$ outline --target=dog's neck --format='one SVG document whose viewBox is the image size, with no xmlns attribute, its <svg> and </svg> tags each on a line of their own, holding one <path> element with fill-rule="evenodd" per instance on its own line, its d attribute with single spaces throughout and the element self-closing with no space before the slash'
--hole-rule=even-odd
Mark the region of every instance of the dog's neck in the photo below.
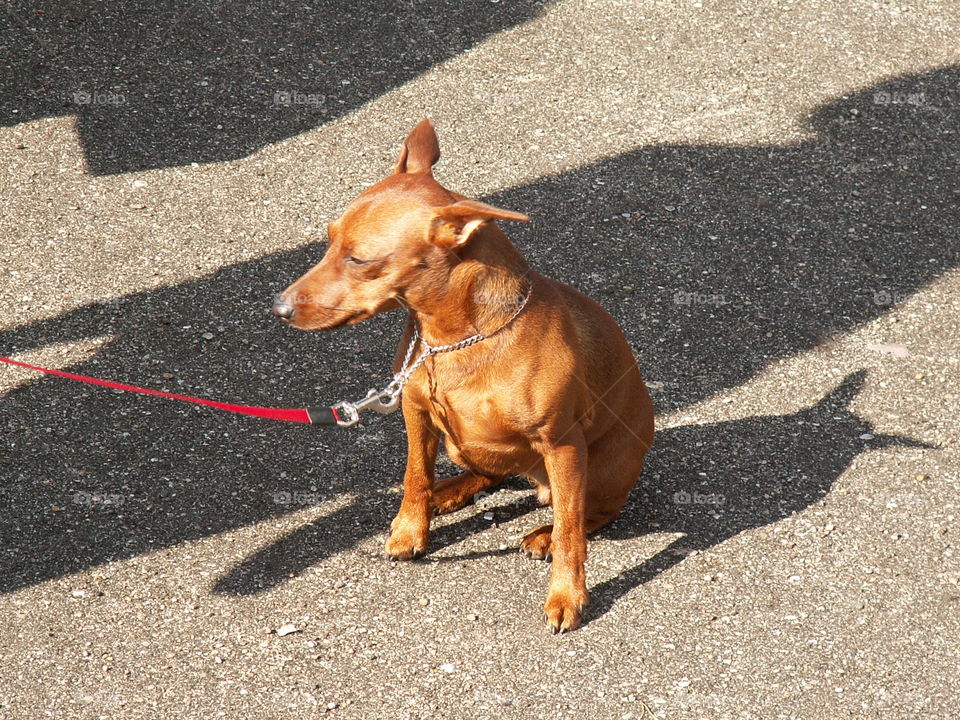
<svg viewBox="0 0 960 720">
<path fill-rule="evenodd" d="M 519 252 L 496 225 L 490 223 L 478 230 L 459 254 L 459 260 L 451 268 L 442 292 L 424 302 L 414 309 L 422 333 L 430 344 L 452 343 L 478 333 L 485 334 L 493 333 L 507 321 L 523 301 L 530 289 L 529 267 Z"/>
</svg>

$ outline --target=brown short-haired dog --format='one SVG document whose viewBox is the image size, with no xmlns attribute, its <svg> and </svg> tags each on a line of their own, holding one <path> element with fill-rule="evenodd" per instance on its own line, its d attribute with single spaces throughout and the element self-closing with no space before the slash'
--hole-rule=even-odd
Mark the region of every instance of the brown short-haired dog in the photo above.
<svg viewBox="0 0 960 720">
<path fill-rule="evenodd" d="M 408 454 L 401 506 L 392 524 L 385 551 L 393 558 L 412 558 L 426 551 L 432 514 L 462 508 L 479 492 L 497 485 L 509 474 L 522 474 L 535 484 L 539 501 L 553 505 L 554 524 L 535 529 L 524 538 L 520 548 L 530 556 L 552 560 L 553 566 L 544 615 L 553 632 L 577 628 L 588 597 L 585 579 L 586 535 L 614 520 L 636 481 L 654 435 L 653 408 L 629 345 L 613 319 L 595 302 L 568 286 L 534 273 L 493 220 L 528 220 L 524 215 L 483 204 L 444 189 L 430 170 L 441 154 L 431 121 L 425 119 L 407 136 L 392 175 L 363 192 L 328 229 L 329 247 L 323 259 L 278 297 L 273 312 L 300 329 L 330 329 L 355 323 L 383 311 L 405 306 L 410 312 L 406 333 L 398 351 L 395 370 L 400 370 L 410 342 L 440 346 L 471 338 L 472 344 L 429 355 L 410 376 L 402 394 L 402 408 L 408 436 Z M 456 477 L 435 482 L 434 467 L 441 435 L 450 458 L 466 470 Z"/>
</svg>

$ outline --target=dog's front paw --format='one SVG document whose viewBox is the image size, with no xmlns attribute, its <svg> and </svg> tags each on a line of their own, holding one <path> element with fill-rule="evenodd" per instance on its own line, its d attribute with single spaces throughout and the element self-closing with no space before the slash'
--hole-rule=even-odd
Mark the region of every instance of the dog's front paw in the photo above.
<svg viewBox="0 0 960 720">
<path fill-rule="evenodd" d="M 391 533 L 385 545 L 385 552 L 390 558 L 407 560 L 418 557 L 424 554 L 427 548 L 429 537 L 429 526 L 423 526 L 398 515 L 391 524 Z"/>
<path fill-rule="evenodd" d="M 582 610 L 587 601 L 587 596 L 585 592 L 571 591 L 550 591 L 543 612 L 546 623 L 553 633 L 564 633 L 575 629 L 580 626 L 582 619 Z"/>
</svg>

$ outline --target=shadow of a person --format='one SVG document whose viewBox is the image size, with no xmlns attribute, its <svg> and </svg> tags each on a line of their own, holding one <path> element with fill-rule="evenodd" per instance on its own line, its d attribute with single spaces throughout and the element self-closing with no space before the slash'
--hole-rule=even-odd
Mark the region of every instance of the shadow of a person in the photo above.
<svg viewBox="0 0 960 720">
<path fill-rule="evenodd" d="M 294 4 L 281 2 L 225 3 L 209 1 L 106 6 L 86 0 L 45 4 L 45 9 L 10 3 L 0 13 L 0 47 L 4 50 L 5 71 L 0 77 L 0 127 L 52 116 L 73 114 L 90 173 L 101 175 L 240 158 L 276 142 L 332 121 L 408 82 L 435 65 L 459 55 L 494 34 L 537 17 L 545 4 L 538 0 L 492 4 L 483 0 L 405 0 L 385 5 L 346 0 Z"/>
<path fill-rule="evenodd" d="M 552 235 L 517 227 L 514 237 L 534 268 L 580 287 L 611 309 L 640 355 L 644 375 L 670 389 L 655 398 L 660 410 L 682 407 L 746 382 L 775 359 L 796 355 L 889 311 L 891 305 L 960 263 L 955 176 L 950 159 L 960 157 L 959 104 L 944 101 L 960 84 L 957 66 L 887 81 L 824 106 L 813 113 L 814 139 L 785 147 L 648 147 L 483 199 L 533 214 Z M 358 499 L 335 514 L 340 534 L 316 536 L 331 552 L 345 550 L 384 527 L 391 511 L 366 507 L 364 497 L 382 492 L 401 475 L 404 445 L 397 416 L 349 432 L 317 433 L 314 429 L 232 418 L 155 399 L 127 398 L 50 378 L 35 378 L 0 397 L 0 502 L 0 592 L 10 591 L 102 563 L 266 520 L 293 509 L 270 500 L 278 490 L 315 490 L 325 499 L 356 491 Z M 320 257 L 313 246 L 239 263 L 188 282 L 130 295 L 0 331 L 0 353 L 10 355 L 75 341 L 103 338 L 89 359 L 70 365 L 73 372 L 250 404 L 294 407 L 351 397 L 381 382 L 390 365 L 401 319 L 390 313 L 333 335 L 295 334 L 266 316 L 273 294 Z M 778 458 L 775 416 L 737 427 L 737 447 L 755 446 Z M 876 94 L 906 91 L 924 92 L 930 106 L 875 104 Z M 74 502 L 81 492 L 123 498 L 111 505 Z M 282 582 L 281 575 L 247 565 L 242 575 Z M 663 432 L 653 449 L 673 447 L 682 430 Z"/>
<path fill-rule="evenodd" d="M 816 107 L 808 121 L 811 137 L 795 144 L 746 146 L 693 145 L 647 146 L 495 194 L 489 203 L 530 212 L 533 222 L 511 229 L 511 236 L 540 272 L 566 280 L 603 304 L 621 324 L 637 353 L 646 379 L 666 382 L 668 391 L 654 396 L 658 411 L 677 409 L 749 380 L 776 358 L 802 353 L 886 312 L 960 262 L 960 188 L 956 172 L 960 149 L 960 65 L 891 79 Z"/>
</svg>

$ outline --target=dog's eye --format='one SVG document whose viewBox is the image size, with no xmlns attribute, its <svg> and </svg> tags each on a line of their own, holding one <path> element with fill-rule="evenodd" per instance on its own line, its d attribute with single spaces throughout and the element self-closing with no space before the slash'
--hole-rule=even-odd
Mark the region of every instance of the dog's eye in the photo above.
<svg viewBox="0 0 960 720">
<path fill-rule="evenodd" d="M 345 256 L 345 263 L 352 265 L 364 265 L 369 263 L 369 260 L 363 260 L 351 255 Z"/>
</svg>

